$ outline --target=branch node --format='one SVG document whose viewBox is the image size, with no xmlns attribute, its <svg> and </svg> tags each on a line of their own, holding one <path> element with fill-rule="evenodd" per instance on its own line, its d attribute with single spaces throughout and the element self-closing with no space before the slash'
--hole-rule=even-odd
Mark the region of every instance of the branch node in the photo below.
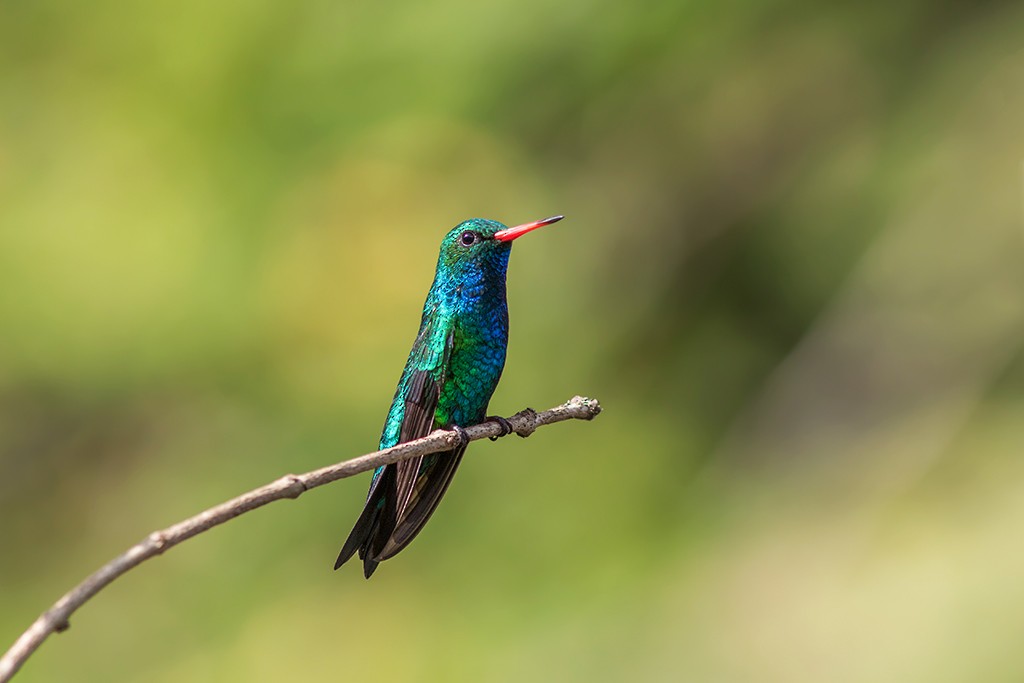
<svg viewBox="0 0 1024 683">
<path fill-rule="evenodd" d="M 62 633 L 66 631 L 71 627 L 70 623 L 68 619 L 64 619 L 54 624 L 54 633 Z"/>
<path fill-rule="evenodd" d="M 158 531 L 150 534 L 148 538 L 157 553 L 161 555 L 168 545 L 168 539 L 163 531 Z"/>
<path fill-rule="evenodd" d="M 280 481 L 288 482 L 286 488 L 285 495 L 291 499 L 295 499 L 308 490 L 308 489 L 304 481 L 300 476 L 293 474 L 287 474 L 282 477 Z"/>
<path fill-rule="evenodd" d="M 529 437 L 537 429 L 537 413 L 531 408 L 526 408 L 514 415 L 512 419 L 521 421 L 523 423 L 514 432 L 519 436 L 523 438 Z"/>
</svg>

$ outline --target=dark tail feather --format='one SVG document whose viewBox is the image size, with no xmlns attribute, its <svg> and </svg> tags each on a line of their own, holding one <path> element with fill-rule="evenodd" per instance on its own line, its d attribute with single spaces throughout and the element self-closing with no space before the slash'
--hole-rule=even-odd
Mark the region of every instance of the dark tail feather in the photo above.
<svg viewBox="0 0 1024 683">
<path fill-rule="evenodd" d="M 339 568 L 364 546 L 371 535 L 379 517 L 378 500 L 367 502 L 355 525 L 342 548 L 334 566 L 335 571 Z M 366 553 L 360 552 L 361 557 Z"/>
<path fill-rule="evenodd" d="M 363 558 L 364 568 L 364 578 L 369 579 L 372 575 L 376 569 L 379 564 L 379 562 L 373 560 L 368 557 Z"/>
<path fill-rule="evenodd" d="M 334 566 L 336 571 L 357 552 L 364 565 L 364 576 L 369 579 L 379 563 L 374 558 L 390 537 L 395 527 L 394 499 L 395 477 L 394 467 L 389 465 L 372 488 L 362 511 L 341 550 Z"/>
</svg>

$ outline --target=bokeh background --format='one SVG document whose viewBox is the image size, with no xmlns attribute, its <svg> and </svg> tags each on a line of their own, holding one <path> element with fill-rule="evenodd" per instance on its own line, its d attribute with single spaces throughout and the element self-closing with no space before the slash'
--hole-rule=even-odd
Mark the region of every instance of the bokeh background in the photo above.
<svg viewBox="0 0 1024 683">
<path fill-rule="evenodd" d="M 1024 207 L 1024 6 L 1019 3 L 610 2 L 370 3 L 0 1 L 0 640 L 5 647 L 62 592 L 145 534 L 270 480 L 372 450 L 415 330 L 441 236 L 460 219 L 481 215 L 513 224 L 564 212 L 566 221 L 517 242 L 508 280 L 513 334 L 504 379 L 490 406 L 498 414 L 554 406 L 578 392 L 600 398 L 606 411 L 597 421 L 548 427 L 529 439 L 476 444 L 425 534 L 367 583 L 357 567 L 330 568 L 364 498 L 366 478 L 339 483 L 243 517 L 133 571 L 87 605 L 29 661 L 17 681 L 767 681 L 894 682 L 1013 681 L 1024 679 L 1024 324 L 1021 214 Z"/>
</svg>

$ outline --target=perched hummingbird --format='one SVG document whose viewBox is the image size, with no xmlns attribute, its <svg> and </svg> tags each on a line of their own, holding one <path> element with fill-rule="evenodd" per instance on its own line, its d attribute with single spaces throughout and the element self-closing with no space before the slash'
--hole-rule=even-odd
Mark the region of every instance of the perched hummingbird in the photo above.
<svg viewBox="0 0 1024 683">
<path fill-rule="evenodd" d="M 380 441 L 381 449 L 422 437 L 439 428 L 458 429 L 491 419 L 501 423 L 505 435 L 512 429 L 504 418 L 486 418 L 487 406 L 504 367 L 508 335 L 508 312 L 506 298 L 506 273 L 513 240 L 528 232 L 563 219 L 555 216 L 510 228 L 496 221 L 477 218 L 459 224 L 443 238 L 434 279 L 425 302 L 420 326 L 386 419 Z M 366 579 L 372 575 L 378 564 L 403 550 L 426 524 L 450 484 L 468 443 L 464 437 L 461 445 L 450 451 L 417 457 L 378 468 L 373 473 L 366 503 L 335 563 L 336 570 L 358 550 Z"/>
</svg>

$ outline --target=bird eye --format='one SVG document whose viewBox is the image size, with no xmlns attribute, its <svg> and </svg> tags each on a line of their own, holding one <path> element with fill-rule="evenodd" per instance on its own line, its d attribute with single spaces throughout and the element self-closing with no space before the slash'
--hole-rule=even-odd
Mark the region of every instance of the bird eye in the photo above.
<svg viewBox="0 0 1024 683">
<path fill-rule="evenodd" d="M 470 231 L 464 231 L 460 237 L 460 241 L 463 246 L 471 246 L 478 241 L 478 236 L 476 232 Z"/>
</svg>

